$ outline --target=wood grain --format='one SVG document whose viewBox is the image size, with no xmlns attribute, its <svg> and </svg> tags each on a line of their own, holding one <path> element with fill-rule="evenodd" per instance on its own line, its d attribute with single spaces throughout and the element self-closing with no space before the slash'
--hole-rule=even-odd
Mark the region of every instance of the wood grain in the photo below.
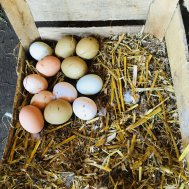
<svg viewBox="0 0 189 189">
<path fill-rule="evenodd" d="M 146 20 L 149 7 L 151 0 L 94 0 L 84 0 L 86 1 L 80 0 L 53 0 L 49 1 L 45 0 L 26 0 L 29 5 L 35 21 L 81 21 L 104 20 Z"/>
<path fill-rule="evenodd" d="M 5 11 L 7 16 L 21 43 L 24 48 L 27 49 L 30 43 L 36 39 L 39 38 L 39 34 L 35 24 L 29 8 L 27 4 L 24 0 L 0 0 L 0 3 Z"/>
<path fill-rule="evenodd" d="M 38 30 L 42 39 L 57 40 L 59 40 L 62 36 L 67 35 L 88 36 L 86 35 L 99 35 L 103 37 L 110 36 L 108 35 L 115 34 L 119 34 L 127 32 L 132 33 L 136 33 L 141 32 L 142 28 L 142 26 L 114 26 L 112 27 L 97 27 L 79 28 L 71 28 L 67 27 L 63 28 L 64 27 L 59 28 L 55 28 L 47 27 L 38 28 Z"/>
<path fill-rule="evenodd" d="M 183 145 L 185 148 L 188 143 L 189 145 L 189 56 L 187 44 L 185 31 L 181 14 L 180 9 L 179 7 L 178 7 L 169 26 L 165 36 L 168 54 L 171 70 L 174 86 L 176 96 L 179 115 L 180 125 L 182 137 Z M 186 158 L 188 164 L 189 166 L 189 153 Z"/>
<path fill-rule="evenodd" d="M 164 37 L 167 29 L 171 20 L 178 3 L 179 0 L 154 0 L 151 5 L 150 8 L 147 20 L 146 21 L 145 27 L 144 29 L 144 33 L 148 33 L 153 35 L 158 38 L 158 39 L 163 40 Z"/>
</svg>

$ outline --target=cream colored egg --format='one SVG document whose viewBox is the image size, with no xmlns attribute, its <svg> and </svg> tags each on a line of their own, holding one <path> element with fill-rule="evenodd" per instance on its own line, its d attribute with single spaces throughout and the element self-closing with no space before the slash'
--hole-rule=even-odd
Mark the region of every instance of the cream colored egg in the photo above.
<svg viewBox="0 0 189 189">
<path fill-rule="evenodd" d="M 19 114 L 19 120 L 22 127 L 27 131 L 31 133 L 38 133 L 43 129 L 44 125 L 44 119 L 42 114 L 40 110 L 36 107 L 32 105 L 26 105 L 28 106 L 24 106 L 21 110 Z"/>
<path fill-rule="evenodd" d="M 96 94 L 101 90 L 103 86 L 103 82 L 101 78 L 98 75 L 94 74 L 89 74 L 84 76 L 79 79 L 76 85 L 77 90 L 82 94 L 87 95 L 92 95 Z"/>
<path fill-rule="evenodd" d="M 73 111 L 75 115 L 79 118 L 83 120 L 89 120 L 95 117 L 97 113 L 97 107 L 94 101 L 89 98 L 85 97 L 80 97 L 76 99 L 73 103 Z"/>
<path fill-rule="evenodd" d="M 74 38 L 73 36 L 65 36 L 57 42 L 55 49 L 55 54 L 60 57 L 62 58 L 66 58 L 70 56 L 74 55 L 76 47 L 77 42 Z"/>
<path fill-rule="evenodd" d="M 82 58 L 87 59 L 91 59 L 95 57 L 98 53 L 99 49 L 99 43 L 96 38 L 92 37 L 88 37 L 81 39 L 78 43 L 76 47 L 76 54 Z"/>
<path fill-rule="evenodd" d="M 51 93 L 53 92 L 47 91 L 42 91 L 38 93 L 33 96 L 31 100 L 30 104 L 35 106 L 42 110 L 46 107 L 46 105 L 50 102 L 55 98 L 53 94 Z"/>
<path fill-rule="evenodd" d="M 73 57 L 69 57 L 65 59 L 64 60 L 62 63 L 61 67 L 62 71 L 65 75 L 67 77 L 73 79 L 77 79 L 81 77 L 87 73 L 88 69 L 87 65 L 85 61 L 79 57 L 75 56 L 71 56 Z"/>
<path fill-rule="evenodd" d="M 58 100 L 51 101 L 45 108 L 44 112 L 44 116 L 46 121 L 51 124 L 56 124 L 54 125 L 62 124 L 66 122 L 71 118 L 72 114 L 72 108 L 69 102 L 66 101 L 62 99 L 58 99 Z"/>
<path fill-rule="evenodd" d="M 40 60 L 43 58 L 48 55 L 52 55 L 53 53 L 53 51 L 51 47 L 47 44 L 43 42 L 35 42 L 31 44 L 29 48 L 30 55 L 35 59 L 39 61 Z"/>
<path fill-rule="evenodd" d="M 61 63 L 59 59 L 57 57 L 53 56 L 47 56 L 45 57 L 41 60 L 37 62 L 36 67 L 36 68 L 42 75 L 46 77 L 50 77 L 56 75 L 57 73 L 60 69 Z"/>
<path fill-rule="evenodd" d="M 46 79 L 40 75 L 36 74 L 31 74 L 27 76 L 26 76 L 23 81 L 24 88 L 30 93 L 33 94 L 39 93 L 39 92 L 47 89 L 48 87 L 48 83 Z"/>
<path fill-rule="evenodd" d="M 67 82 L 60 82 L 58 83 L 54 86 L 53 91 L 54 96 L 58 99 L 60 98 L 66 100 L 70 102 L 72 102 L 76 99 L 78 94 L 77 91 L 74 86 Z"/>
</svg>

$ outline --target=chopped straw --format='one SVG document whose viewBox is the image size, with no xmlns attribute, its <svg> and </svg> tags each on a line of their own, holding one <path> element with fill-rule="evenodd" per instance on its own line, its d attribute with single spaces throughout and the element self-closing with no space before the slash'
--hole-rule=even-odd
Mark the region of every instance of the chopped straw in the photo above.
<svg viewBox="0 0 189 189">
<path fill-rule="evenodd" d="M 81 189 L 85 188 L 102 189 L 140 189 L 144 188 L 153 189 L 159 188 L 164 189 L 176 188 L 183 189 L 188 187 L 189 177 L 189 171 L 186 166 L 186 162 L 184 159 L 189 152 L 189 146 L 183 149 L 181 139 L 176 102 L 165 45 L 165 43 L 161 42 L 149 35 L 133 34 L 134 35 L 124 34 L 120 36 L 117 35 L 101 40 L 101 49 L 99 53 L 91 62 L 90 72 L 96 73 L 102 77 L 104 84 L 102 91 L 97 95 L 92 97 L 98 107 L 98 114 L 94 119 L 87 121 L 83 121 L 73 116 L 69 122 L 58 126 L 46 124 L 42 132 L 38 135 L 33 135 L 28 133 L 20 126 L 19 122 L 15 120 L 15 133 L 12 139 L 12 144 L 7 159 L 3 161 L 0 170 L 0 188 L 64 188 Z M 52 90 L 54 84 L 65 80 L 64 75 L 60 71 L 57 75 L 49 79 L 49 90 Z M 22 74 L 36 73 L 35 65 L 33 61 L 27 60 Z M 31 97 L 24 89 L 21 93 L 20 102 L 21 106 L 17 108 L 19 110 L 30 101 Z"/>
</svg>

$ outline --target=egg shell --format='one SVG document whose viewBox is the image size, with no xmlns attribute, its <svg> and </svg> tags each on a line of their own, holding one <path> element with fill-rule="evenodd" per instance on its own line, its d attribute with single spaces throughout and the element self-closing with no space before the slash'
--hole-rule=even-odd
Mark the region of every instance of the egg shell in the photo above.
<svg viewBox="0 0 189 189">
<path fill-rule="evenodd" d="M 87 38 L 82 38 L 78 43 L 76 47 L 76 54 L 82 58 L 87 59 L 91 59 L 95 57 L 98 53 L 99 49 L 99 43 L 97 39 L 93 37 L 85 37 Z"/>
<path fill-rule="evenodd" d="M 26 76 L 23 81 L 24 88 L 30 93 L 33 94 L 39 93 L 39 92 L 47 89 L 48 87 L 48 83 L 46 79 L 40 75 L 36 74 L 31 74 L 27 76 Z"/>
<path fill-rule="evenodd" d="M 64 73 L 66 77 L 73 79 L 78 79 L 87 73 L 88 69 L 86 62 L 84 60 L 77 56 L 71 56 L 73 57 L 69 57 L 65 59 L 64 60 L 61 65 L 62 72 Z"/>
<path fill-rule="evenodd" d="M 77 42 L 74 38 L 73 36 L 65 36 L 57 42 L 55 49 L 55 54 L 60 57 L 62 58 L 66 58 L 70 56 L 74 55 L 76 47 Z"/>
<path fill-rule="evenodd" d="M 67 82 L 60 82 L 58 83 L 54 86 L 53 91 L 54 96 L 58 99 L 60 98 L 66 100 L 70 102 L 72 102 L 76 99 L 78 95 L 77 91 L 74 86 Z"/>
<path fill-rule="evenodd" d="M 44 125 L 44 119 L 42 114 L 40 110 L 36 107 L 32 105 L 27 105 L 22 108 L 19 114 L 19 120 L 22 127 L 27 131 L 34 134 L 37 133 L 38 133 L 43 129 Z"/>
<path fill-rule="evenodd" d="M 45 108 L 44 112 L 44 116 L 46 121 L 51 124 L 57 125 L 62 124 L 66 122 L 71 118 L 73 111 L 72 112 L 72 107 L 69 102 L 66 101 L 62 99 L 58 99 L 58 100 L 51 101 Z"/>
<path fill-rule="evenodd" d="M 89 98 L 85 97 L 80 97 L 76 99 L 73 103 L 73 111 L 75 115 L 79 118 L 83 120 L 89 120 L 95 117 L 97 113 L 97 107 L 94 101 Z"/>
<path fill-rule="evenodd" d="M 35 106 L 42 110 L 46 107 L 46 105 L 50 102 L 55 98 L 53 94 L 51 93 L 53 92 L 47 91 L 42 91 L 38 93 L 33 96 L 31 100 L 30 104 Z"/>
<path fill-rule="evenodd" d="M 98 75 L 94 74 L 89 74 L 84 76 L 79 79 L 76 85 L 77 90 L 82 94 L 87 95 L 92 95 L 96 94 L 101 90 L 103 86 L 103 82 L 101 78 Z"/>
<path fill-rule="evenodd" d="M 51 47 L 47 44 L 43 42 L 35 42 L 31 44 L 29 48 L 30 55 L 36 60 L 38 60 L 38 61 L 45 57 L 45 56 L 52 55 L 53 51 Z"/>
<path fill-rule="evenodd" d="M 56 57 L 52 56 L 47 56 L 45 57 L 41 60 L 37 62 L 36 67 L 36 68 L 42 75 L 46 77 L 50 77 L 56 75 L 57 73 L 60 69 L 61 64 L 60 60 Z"/>
</svg>

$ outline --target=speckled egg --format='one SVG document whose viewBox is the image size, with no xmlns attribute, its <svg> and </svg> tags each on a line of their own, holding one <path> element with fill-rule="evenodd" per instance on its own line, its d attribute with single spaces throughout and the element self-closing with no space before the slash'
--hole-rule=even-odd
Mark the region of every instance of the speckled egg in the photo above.
<svg viewBox="0 0 189 189">
<path fill-rule="evenodd" d="M 58 99 L 60 98 L 66 100 L 70 102 L 72 102 L 76 99 L 78 94 L 77 91 L 74 86 L 67 82 L 60 82 L 58 83 L 54 86 L 53 91 L 54 96 Z"/>
<path fill-rule="evenodd" d="M 72 108 L 70 103 L 69 102 L 62 99 L 60 99 L 52 101 L 45 107 L 44 114 L 45 119 L 48 123 L 57 125 L 62 124 L 66 122 L 71 118 L 72 114 Z"/>
<path fill-rule="evenodd" d="M 94 101 L 89 98 L 85 97 L 80 97 L 76 99 L 73 103 L 73 111 L 75 115 L 79 118 L 83 120 L 89 120 L 95 117 L 97 113 L 97 107 Z"/>
</svg>

